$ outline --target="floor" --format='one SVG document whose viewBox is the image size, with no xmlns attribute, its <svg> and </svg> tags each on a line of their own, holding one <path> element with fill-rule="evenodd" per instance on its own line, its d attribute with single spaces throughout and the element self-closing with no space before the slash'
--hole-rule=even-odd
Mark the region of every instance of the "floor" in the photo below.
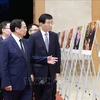
<svg viewBox="0 0 100 100">
<path fill-rule="evenodd" d="M 80 85 L 79 84 L 80 76 L 74 76 L 74 79 L 71 75 L 69 79 L 68 78 L 64 79 L 62 79 L 64 78 L 60 76 L 59 80 L 58 78 L 57 90 L 59 93 L 58 98 L 60 94 L 61 98 L 59 99 L 59 98 L 55 100 L 99 100 L 100 100 L 100 94 L 99 96 L 100 90 L 100 81 L 98 78 L 97 86 L 95 86 L 96 82 L 96 77 L 92 76 L 88 76 L 87 81 L 86 83 L 86 77 L 84 76 L 81 78 Z M 93 95 L 96 94 L 95 96 Z M 94 99 L 93 98 L 94 96 Z"/>
<path fill-rule="evenodd" d="M 72 59 L 73 60 L 67 60 L 69 59 L 66 60 L 64 56 L 62 60 L 61 65 L 61 74 L 58 79 L 57 86 L 57 91 L 62 98 L 63 99 L 58 99 L 56 100 L 60 100 L 64 99 L 62 100 L 100 100 L 100 67 L 98 70 L 98 75 L 95 74 L 95 70 L 91 59 L 85 60 L 85 59 L 80 60 L 76 60 Z"/>
<path fill-rule="evenodd" d="M 56 100 L 63 100 L 63 99 L 59 94 L 57 91 L 56 96 Z"/>
</svg>

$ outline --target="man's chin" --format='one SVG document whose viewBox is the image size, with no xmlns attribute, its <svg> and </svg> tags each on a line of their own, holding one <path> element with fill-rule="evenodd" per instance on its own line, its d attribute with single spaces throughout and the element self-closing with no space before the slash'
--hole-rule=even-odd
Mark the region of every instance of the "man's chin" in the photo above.
<svg viewBox="0 0 100 100">
<path fill-rule="evenodd" d="M 49 29 L 50 32 L 52 29 Z"/>
<path fill-rule="evenodd" d="M 26 33 L 23 35 L 26 36 Z"/>
</svg>

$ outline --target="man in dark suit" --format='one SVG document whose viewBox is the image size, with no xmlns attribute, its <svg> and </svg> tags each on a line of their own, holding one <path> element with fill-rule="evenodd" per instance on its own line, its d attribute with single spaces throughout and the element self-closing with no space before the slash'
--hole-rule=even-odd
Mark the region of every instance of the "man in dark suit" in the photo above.
<svg viewBox="0 0 100 100">
<path fill-rule="evenodd" d="M 32 96 L 31 81 L 34 81 L 34 76 L 33 78 L 30 62 L 30 50 L 28 46 L 29 46 L 28 41 L 23 38 L 26 34 L 27 28 L 25 23 L 24 20 L 20 19 L 15 19 L 11 22 L 10 26 L 10 30 L 11 28 L 12 33 L 8 38 L 3 40 L 1 44 L 0 42 L 0 48 L 3 48 L 1 49 L 0 50 L 0 65 L 1 83 L 1 87 L 3 90 L 4 100 L 32 100 Z M 56 60 L 56 58 L 50 57 L 52 56 L 42 58 L 40 57 L 36 57 L 32 56 L 32 62 L 38 63 L 38 62 L 42 63 L 42 62 L 46 64 L 47 63 L 54 64 Z"/>
<path fill-rule="evenodd" d="M 0 23 L 0 31 L 1 37 L 0 38 L 0 42 L 4 39 L 10 36 L 11 33 L 10 28 L 10 22 L 8 21 L 4 21 Z M 0 100 L 3 100 L 2 91 L 0 89 Z M 0 77 L 0 88 L 1 86 L 1 75 Z M 1 47 L 0 49 L 2 49 Z"/>
<path fill-rule="evenodd" d="M 49 64 L 33 64 L 33 71 L 35 79 L 34 86 L 35 84 L 34 90 L 35 88 L 35 100 L 52 100 L 52 94 L 53 84 L 56 80 L 56 79 L 60 72 L 60 59 L 61 61 L 60 46 L 58 40 L 58 35 L 54 32 L 51 31 L 53 22 L 53 17 L 49 14 L 43 14 L 39 17 L 40 31 L 37 32 L 31 35 L 29 39 L 30 45 L 31 55 L 40 56 L 49 56 L 51 55 L 58 58 L 58 62 L 57 63 L 53 65 Z"/>
<path fill-rule="evenodd" d="M 28 32 L 30 36 L 32 34 L 36 32 L 39 31 L 39 25 L 36 24 L 31 24 L 28 26 Z M 56 94 L 56 81 L 54 82 L 54 85 L 53 85 L 54 89 L 53 89 L 53 93 L 52 93 L 52 100 L 57 100 L 55 99 L 56 96 L 55 95 Z M 34 97 L 34 87 L 35 85 L 33 85 L 33 100 L 35 100 L 35 97 Z M 42 60 L 42 63 L 43 63 L 43 60 Z M 42 58 L 42 59 L 44 59 Z M 45 64 L 45 63 L 44 63 Z"/>
<path fill-rule="evenodd" d="M 33 82 L 33 76 L 31 71 L 30 62 L 29 48 L 27 47 L 28 43 L 27 40 L 23 39 L 23 35 L 24 37 L 26 34 L 27 29 L 26 25 L 24 21 L 20 19 L 14 19 L 10 24 L 10 28 L 12 32 L 12 33 L 8 38 L 3 40 L 1 44 L 2 49 L 0 51 L 0 72 L 2 80 L 1 81 L 1 87 L 3 90 L 3 92 L 4 100 L 32 100 L 32 91 L 30 85 L 30 81 L 27 80 L 32 79 Z"/>
<path fill-rule="evenodd" d="M 74 41 L 74 45 L 73 49 L 79 50 L 77 49 L 79 49 L 79 45 L 81 37 L 80 27 L 78 27 L 76 35 Z"/>
</svg>

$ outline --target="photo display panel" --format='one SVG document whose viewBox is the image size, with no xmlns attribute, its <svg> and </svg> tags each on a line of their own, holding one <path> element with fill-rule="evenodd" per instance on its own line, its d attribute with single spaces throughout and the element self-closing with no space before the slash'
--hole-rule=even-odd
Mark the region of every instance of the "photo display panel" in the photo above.
<svg viewBox="0 0 100 100">
<path fill-rule="evenodd" d="M 85 36 L 83 44 L 83 50 L 91 50 L 92 48 L 93 43 L 96 30 L 97 22 L 90 22 L 87 26 L 85 34 Z"/>
<path fill-rule="evenodd" d="M 70 29 L 67 40 L 66 47 L 68 50 L 70 48 L 72 36 L 73 36 L 73 29 L 74 28 Z"/>
</svg>

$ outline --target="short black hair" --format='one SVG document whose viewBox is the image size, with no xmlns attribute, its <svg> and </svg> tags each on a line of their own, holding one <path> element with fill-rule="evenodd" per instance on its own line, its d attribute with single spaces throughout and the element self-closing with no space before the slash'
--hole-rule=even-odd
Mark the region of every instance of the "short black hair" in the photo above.
<svg viewBox="0 0 100 100">
<path fill-rule="evenodd" d="M 42 14 L 39 18 L 38 21 L 40 22 L 38 23 L 43 23 L 44 24 L 47 18 L 48 19 L 53 19 L 53 18 L 50 14 L 44 13 L 46 14 Z"/>
<path fill-rule="evenodd" d="M 15 31 L 15 27 L 21 28 L 21 23 L 25 20 L 21 19 L 15 19 L 11 21 L 10 25 L 10 29 L 13 33 Z"/>
<path fill-rule="evenodd" d="M 28 26 L 28 30 L 29 32 L 30 28 L 32 28 L 33 25 L 39 28 L 39 25 L 35 24 L 31 24 Z"/>
<path fill-rule="evenodd" d="M 4 21 L 0 23 L 0 34 L 2 34 L 2 29 L 5 28 L 6 28 L 6 25 L 11 22 L 9 21 Z"/>
</svg>

